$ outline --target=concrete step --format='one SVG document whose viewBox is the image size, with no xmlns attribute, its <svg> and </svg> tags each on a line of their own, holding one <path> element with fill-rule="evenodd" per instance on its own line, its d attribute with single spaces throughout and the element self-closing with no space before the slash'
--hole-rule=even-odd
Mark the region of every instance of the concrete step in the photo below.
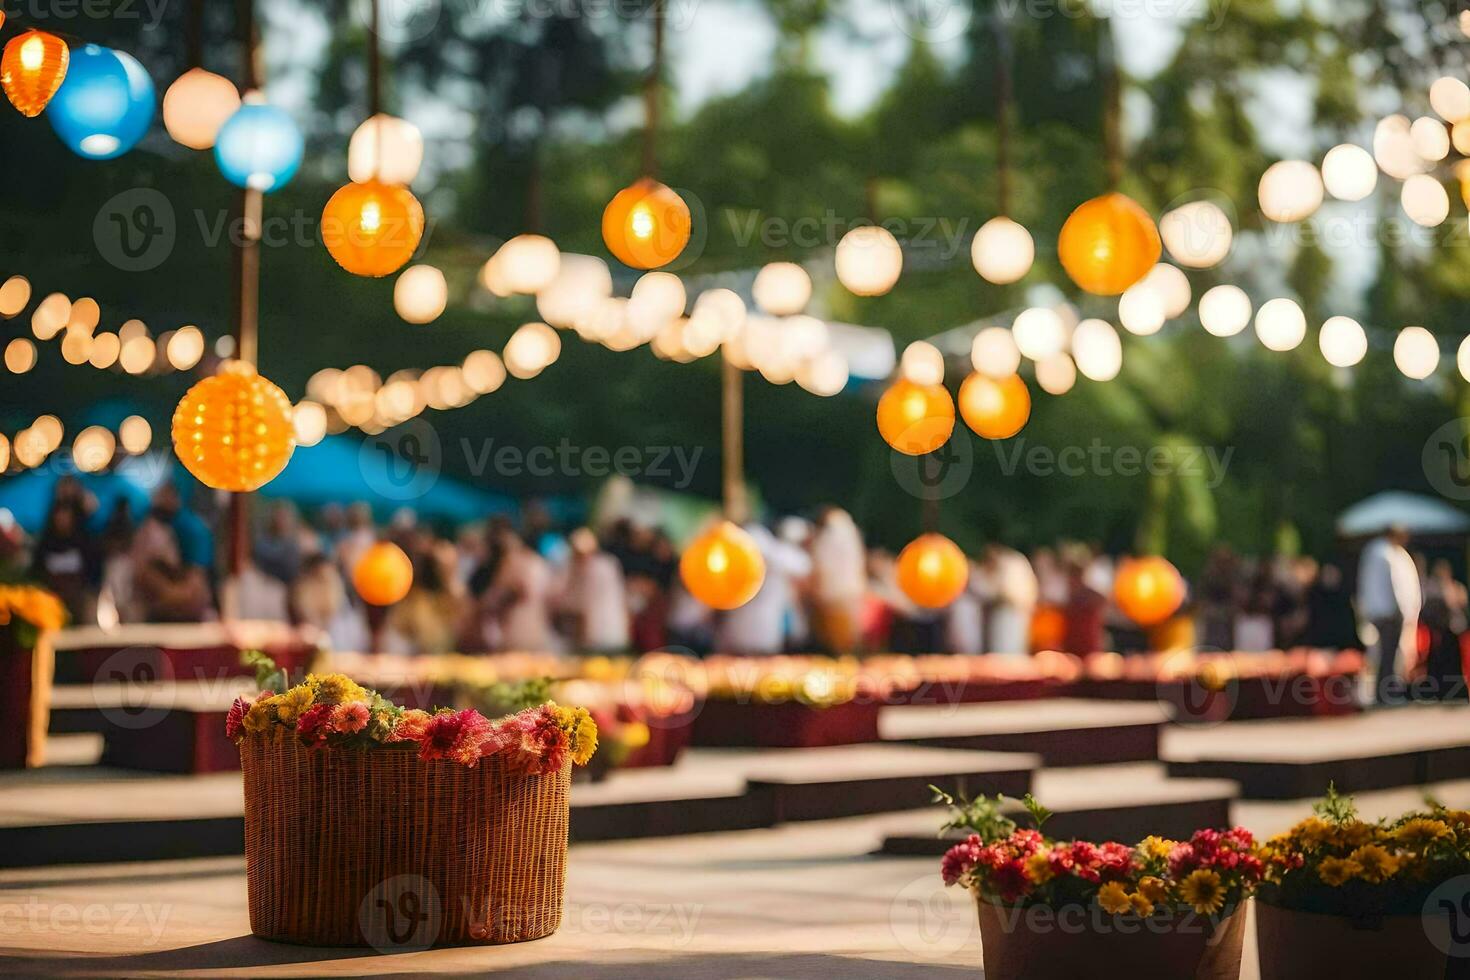
<svg viewBox="0 0 1470 980">
<path fill-rule="evenodd" d="M 1161 728 L 1171 719 L 1170 709 L 1158 704 L 1061 699 L 929 706 L 906 705 L 885 707 L 879 717 L 879 732 L 884 742 L 928 745 L 937 747 L 1038 753 L 1047 766 L 1069 766 L 1157 760 Z"/>
<path fill-rule="evenodd" d="M 763 750 L 692 750 L 673 767 L 613 772 L 605 782 L 573 786 L 571 832 L 576 840 L 603 840 L 746 829 L 782 823 L 926 807 L 932 782 L 954 792 L 1023 795 L 1030 787 L 1036 756 L 899 746 L 854 746 L 819 749 Z M 200 857 L 243 852 L 243 800 L 240 774 L 160 775 L 100 766 L 59 766 L 0 774 L 0 867 Z"/>
<path fill-rule="evenodd" d="M 1197 828 L 1228 826 L 1238 786 L 1226 780 L 1169 778 L 1161 764 L 1137 763 L 1069 769 L 1048 769 L 1037 772 L 1032 793 L 1053 812 L 1043 828 L 1048 835 L 1062 839 L 1115 840 L 1131 844 L 1150 834 L 1173 838 L 1186 837 Z M 948 815 L 943 808 L 933 807 L 917 813 L 895 816 L 887 827 L 882 853 L 908 855 L 941 855 L 962 833 L 954 831 L 941 838 L 937 831 Z M 1023 826 L 1030 825 L 1023 809 L 1015 799 L 1007 800 L 1006 811 Z"/>
<path fill-rule="evenodd" d="M 1244 798 L 1292 800 L 1320 797 L 1331 781 L 1343 792 L 1387 789 L 1470 777 L 1470 710 L 1456 705 L 1409 705 L 1345 717 L 1237 722 L 1201 729 L 1182 728 L 1166 731 L 1161 751 L 1172 776 L 1224 779 L 1239 781 Z"/>
</svg>

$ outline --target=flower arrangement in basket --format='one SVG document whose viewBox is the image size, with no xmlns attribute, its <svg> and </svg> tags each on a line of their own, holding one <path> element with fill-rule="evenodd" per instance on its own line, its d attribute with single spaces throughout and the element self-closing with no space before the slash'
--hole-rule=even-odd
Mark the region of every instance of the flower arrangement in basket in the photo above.
<svg viewBox="0 0 1470 980">
<path fill-rule="evenodd" d="M 944 829 L 967 829 L 971 833 L 945 853 L 940 872 L 946 885 L 962 885 L 974 894 L 978 906 L 987 979 L 1094 976 L 1097 963 L 1108 963 L 1110 974 L 1170 977 L 1235 977 L 1239 975 L 1245 917 L 1242 908 L 1264 872 L 1252 835 L 1244 828 L 1197 830 L 1187 842 L 1149 837 L 1135 845 L 1053 840 L 1040 831 L 1050 812 L 1028 795 L 1023 801 L 1036 826 L 1023 829 L 1001 811 L 999 798 L 958 802 L 936 789 L 937 798 L 952 806 L 952 818 Z"/>
<path fill-rule="evenodd" d="M 597 727 L 586 710 L 545 702 L 493 720 L 474 710 L 405 710 L 340 674 L 313 675 L 286 689 L 269 661 L 256 664 L 262 679 L 275 682 L 255 698 L 236 698 L 226 718 L 226 733 L 239 744 L 244 775 L 247 870 L 252 931 L 265 938 L 320 945 L 370 945 L 387 951 L 464 943 L 498 943 L 540 938 L 560 924 L 565 876 L 570 766 L 586 764 L 597 747 Z"/>
<path fill-rule="evenodd" d="M 1264 844 L 1265 878 L 1256 908 L 1263 979 L 1332 973 L 1336 977 L 1443 977 L 1448 963 L 1462 971 L 1470 967 L 1470 943 L 1454 940 L 1450 926 L 1470 919 L 1470 858 L 1470 812 L 1435 805 L 1388 820 L 1366 821 L 1359 818 L 1352 800 L 1329 785 L 1327 796 L 1314 807 L 1314 814 Z"/>
</svg>

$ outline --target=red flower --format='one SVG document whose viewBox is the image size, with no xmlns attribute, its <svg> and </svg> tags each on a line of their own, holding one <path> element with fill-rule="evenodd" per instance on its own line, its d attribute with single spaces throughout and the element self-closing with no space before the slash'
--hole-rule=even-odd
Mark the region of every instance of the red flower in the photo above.
<svg viewBox="0 0 1470 980">
<path fill-rule="evenodd" d="M 1014 902 L 1025 896 L 1030 889 L 1031 883 L 1025 872 L 1023 859 L 1017 857 L 1001 865 L 993 874 L 993 884 L 1001 900 L 1005 902 Z"/>
<path fill-rule="evenodd" d="M 241 733 L 244 716 L 251 706 L 251 702 L 243 696 L 237 696 L 229 708 L 225 723 L 225 731 L 228 738 L 237 741 Z"/>
<path fill-rule="evenodd" d="M 319 746 L 325 744 L 326 739 L 331 730 L 330 725 L 332 710 L 332 705 L 318 704 L 309 708 L 300 715 L 297 721 L 296 731 L 300 739 L 307 745 Z"/>
<path fill-rule="evenodd" d="M 424 760 L 453 759 L 467 766 L 474 766 L 481 756 L 481 745 L 490 736 L 491 723 L 472 708 L 457 712 L 443 712 L 432 716 L 425 727 L 419 757 Z"/>
</svg>

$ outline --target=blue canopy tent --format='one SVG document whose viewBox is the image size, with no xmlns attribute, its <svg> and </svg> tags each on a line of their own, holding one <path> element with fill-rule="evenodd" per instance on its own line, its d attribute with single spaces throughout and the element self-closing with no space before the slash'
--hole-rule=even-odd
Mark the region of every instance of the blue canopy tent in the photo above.
<svg viewBox="0 0 1470 980">
<path fill-rule="evenodd" d="M 518 503 L 508 496 L 484 490 L 441 474 L 421 474 L 410 483 L 390 470 L 390 461 L 384 454 L 363 451 L 361 442 L 345 436 L 327 437 L 315 446 L 298 448 L 283 472 L 260 491 L 262 496 L 289 499 L 305 507 L 366 501 L 374 507 L 375 516 L 384 521 L 401 508 L 410 508 L 422 518 L 464 523 L 499 514 L 515 513 Z"/>
</svg>

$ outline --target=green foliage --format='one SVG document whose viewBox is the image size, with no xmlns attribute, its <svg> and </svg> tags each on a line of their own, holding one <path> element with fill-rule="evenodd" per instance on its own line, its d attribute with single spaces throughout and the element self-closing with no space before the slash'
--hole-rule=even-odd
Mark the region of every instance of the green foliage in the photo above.
<svg viewBox="0 0 1470 980">
<path fill-rule="evenodd" d="M 254 669 L 256 686 L 261 690 L 279 694 L 284 692 L 288 685 L 287 672 L 276 664 L 273 658 L 259 650 L 245 650 L 240 653 L 240 665 Z"/>
<path fill-rule="evenodd" d="M 940 828 L 940 836 L 951 830 L 961 830 L 977 834 L 985 844 L 1006 838 L 1017 829 L 1016 822 L 1000 812 L 1006 798 L 999 794 L 993 799 L 982 794 L 972 799 L 958 798 L 932 785 L 933 802 L 941 803 L 950 808 L 949 818 Z"/>
<path fill-rule="evenodd" d="M 1322 819 L 1334 824 L 1343 824 L 1357 819 L 1356 807 L 1351 796 L 1339 793 L 1334 783 L 1330 782 L 1323 799 L 1313 804 L 1313 812 Z"/>
<path fill-rule="evenodd" d="M 488 717 L 494 718 L 515 713 L 524 709 L 538 706 L 552 699 L 551 678 L 537 678 L 520 681 L 499 681 L 475 691 L 475 699 L 480 711 Z"/>
</svg>

